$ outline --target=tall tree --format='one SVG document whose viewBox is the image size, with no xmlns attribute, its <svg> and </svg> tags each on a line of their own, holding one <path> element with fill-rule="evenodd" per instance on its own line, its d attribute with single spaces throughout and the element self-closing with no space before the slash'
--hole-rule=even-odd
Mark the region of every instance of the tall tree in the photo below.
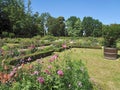
<svg viewBox="0 0 120 90">
<path fill-rule="evenodd" d="M 82 23 L 82 29 L 85 33 L 86 36 L 93 36 L 97 37 L 102 35 L 102 23 L 98 20 L 94 19 L 91 17 L 84 17 Z"/>
<path fill-rule="evenodd" d="M 86 36 L 91 36 L 93 31 L 93 24 L 92 26 L 93 22 L 93 18 L 91 17 L 84 17 L 82 23 L 82 28 L 85 33 Z"/>
<path fill-rule="evenodd" d="M 2 36 L 2 33 L 4 34 L 8 34 L 8 32 L 11 32 L 11 26 L 8 12 L 4 9 L 8 6 L 8 2 L 5 0 L 1 0 L 0 3 L 0 33 L 1 35 L 0 36 Z M 7 32 L 5 33 L 2 32 Z M 3 36 L 4 36 L 5 35 L 3 35 Z"/>
<path fill-rule="evenodd" d="M 60 36 L 65 36 L 65 22 L 63 21 L 65 21 L 64 17 L 61 16 L 56 19 L 57 23 L 57 28 L 59 37 Z"/>
<path fill-rule="evenodd" d="M 44 28 L 43 27 L 44 32 L 44 36 L 47 32 L 48 27 L 46 25 L 49 17 L 51 17 L 51 15 L 47 12 L 43 13 L 42 13 L 40 17 L 41 19 L 41 24 Z"/>
<path fill-rule="evenodd" d="M 36 32 L 35 35 L 39 35 L 43 36 L 44 34 L 44 27 L 42 23 L 41 16 L 40 17 L 38 12 L 37 12 L 33 15 L 32 20 L 33 18 L 33 27 L 34 25 L 33 29 L 35 29 L 33 30 L 32 29 L 33 33 Z M 34 30 L 35 30 L 36 30 L 35 32 Z"/>
<path fill-rule="evenodd" d="M 48 33 L 53 35 L 56 36 L 65 36 L 65 28 L 64 17 L 60 17 L 56 18 L 52 17 L 49 17 L 47 22 L 48 32 Z"/>
<path fill-rule="evenodd" d="M 81 22 L 80 18 L 77 18 L 76 16 L 72 16 L 66 20 L 66 24 L 68 35 L 69 36 L 81 36 L 81 32 L 82 34 L 81 29 Z"/>
<path fill-rule="evenodd" d="M 93 23 L 93 29 L 92 36 L 97 37 L 101 37 L 102 35 L 102 23 L 98 20 L 94 20 Z"/>
</svg>

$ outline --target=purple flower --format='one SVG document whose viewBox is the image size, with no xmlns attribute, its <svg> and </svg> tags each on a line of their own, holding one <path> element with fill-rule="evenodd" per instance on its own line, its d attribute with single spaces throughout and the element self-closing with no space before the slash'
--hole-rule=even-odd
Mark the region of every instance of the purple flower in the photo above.
<svg viewBox="0 0 120 90">
<path fill-rule="evenodd" d="M 62 70 L 58 70 L 57 73 L 59 76 L 63 76 L 64 74 Z"/>
<path fill-rule="evenodd" d="M 39 83 L 43 84 L 45 82 L 43 77 L 38 77 L 38 79 L 37 79 Z"/>
</svg>

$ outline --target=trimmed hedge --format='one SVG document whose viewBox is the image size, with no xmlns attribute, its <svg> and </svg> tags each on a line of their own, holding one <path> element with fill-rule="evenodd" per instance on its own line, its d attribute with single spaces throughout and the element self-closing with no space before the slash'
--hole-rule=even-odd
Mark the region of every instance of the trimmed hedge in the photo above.
<svg viewBox="0 0 120 90">
<path fill-rule="evenodd" d="M 86 46 L 76 45 L 72 45 L 69 47 L 74 48 L 84 48 L 97 49 L 101 49 L 103 47 L 97 46 L 92 47 L 90 46 Z"/>
<path fill-rule="evenodd" d="M 51 50 L 47 51 L 38 52 L 31 54 L 19 57 L 20 58 L 16 58 L 5 60 L 8 62 L 9 62 L 10 65 L 16 65 L 21 64 L 20 61 L 20 60 L 24 60 L 24 62 L 27 62 L 27 60 L 30 56 L 31 60 L 32 61 L 33 61 L 37 59 L 45 57 L 51 55 L 54 51 L 55 50 Z"/>
<path fill-rule="evenodd" d="M 61 47 L 57 47 L 59 48 L 55 48 L 55 52 L 62 52 L 63 50 L 70 49 L 70 47 L 65 48 Z"/>
<path fill-rule="evenodd" d="M 17 58 L 7 59 L 6 62 L 7 63 L 11 65 L 20 65 L 21 64 L 20 61 L 22 60 L 27 63 L 28 61 L 29 56 L 31 59 L 30 63 L 32 61 L 36 61 L 34 60 L 45 57 L 50 55 L 55 51 L 56 52 L 60 52 L 64 50 L 71 48 L 69 47 L 65 48 L 59 47 L 60 48 L 49 49 L 51 50 L 47 49 L 45 51 L 37 52 L 36 52 L 32 54 L 24 55 L 26 56 L 21 56 Z"/>
</svg>

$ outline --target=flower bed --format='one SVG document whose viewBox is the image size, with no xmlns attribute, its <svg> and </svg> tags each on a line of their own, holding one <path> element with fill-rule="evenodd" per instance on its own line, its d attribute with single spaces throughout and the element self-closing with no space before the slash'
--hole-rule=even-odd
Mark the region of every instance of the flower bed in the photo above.
<svg viewBox="0 0 120 90">
<path fill-rule="evenodd" d="M 57 54 L 55 54 L 49 58 L 46 62 L 46 63 L 42 60 L 37 60 L 37 63 L 35 64 L 28 63 L 25 67 L 23 63 L 22 66 L 18 67 L 12 67 L 14 68 L 10 71 L 6 73 L 1 73 L 0 76 L 3 78 L 0 78 L 1 83 L 0 85 L 0 89 L 3 90 L 92 90 L 92 86 L 90 82 L 89 81 L 89 77 L 86 69 L 83 63 L 80 61 L 71 60 L 69 56 L 67 55 L 66 55 L 63 57 L 59 57 L 59 55 Z"/>
</svg>

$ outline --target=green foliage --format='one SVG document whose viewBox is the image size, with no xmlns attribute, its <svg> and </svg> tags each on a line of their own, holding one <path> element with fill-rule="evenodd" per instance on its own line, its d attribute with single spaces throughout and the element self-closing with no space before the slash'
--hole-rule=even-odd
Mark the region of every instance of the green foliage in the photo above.
<svg viewBox="0 0 120 90">
<path fill-rule="evenodd" d="M 88 38 L 83 37 L 85 38 L 74 39 L 76 40 L 71 40 L 70 45 L 71 47 L 78 48 L 101 48 L 103 44 L 103 41 L 105 41 L 101 38 L 100 38 L 86 37 Z"/>
<path fill-rule="evenodd" d="M 118 39 L 117 42 L 117 48 L 120 49 L 120 39 Z"/>
<path fill-rule="evenodd" d="M 85 32 L 85 36 L 91 36 L 98 37 L 102 36 L 102 23 L 98 20 L 94 19 L 91 17 L 84 17 L 82 23 L 82 30 Z"/>
<path fill-rule="evenodd" d="M 33 61 L 42 57 L 44 57 L 48 56 L 52 54 L 54 50 L 50 48 L 45 50 L 44 50 L 40 52 L 31 53 L 27 55 L 21 56 L 17 58 L 9 58 L 5 61 L 7 62 L 11 64 L 11 65 L 15 65 L 19 64 L 21 59 L 24 59 L 26 61 L 30 56 L 32 58 L 32 62 Z"/>
<path fill-rule="evenodd" d="M 15 34 L 13 33 L 9 33 L 9 37 L 11 38 L 15 37 Z"/>
<path fill-rule="evenodd" d="M 13 76 L 11 80 L 10 78 L 10 83 L 9 81 L 6 83 L 0 86 L 1 89 L 4 90 L 21 90 L 67 90 L 67 89 L 71 90 L 75 89 L 76 90 L 92 90 L 92 84 L 90 83 L 88 74 L 87 70 L 84 65 L 81 61 L 73 61 L 68 57 L 70 56 L 66 55 L 64 57 L 60 58 L 56 53 L 55 55 L 51 56 L 49 60 L 46 62 L 49 64 L 41 63 L 44 61 L 38 60 L 35 65 L 33 65 L 30 63 L 28 63 L 27 68 L 23 66 L 17 67 L 10 71 L 11 72 L 15 71 L 15 75 L 17 75 L 18 76 Z M 13 82 L 14 81 L 16 82 Z M 9 86 L 9 89 L 8 88 Z"/>
<path fill-rule="evenodd" d="M 116 47 L 116 41 L 120 36 L 120 25 L 118 24 L 110 24 L 112 25 L 107 25 L 105 26 L 104 24 L 103 29 L 103 35 L 105 43 L 103 44 L 107 47 Z"/>
<path fill-rule="evenodd" d="M 47 23 L 48 30 L 48 34 L 55 36 L 65 36 L 65 28 L 64 17 L 60 17 L 56 18 L 52 17 L 49 17 Z"/>
<path fill-rule="evenodd" d="M 30 0 L 28 2 L 28 6 L 29 7 L 25 8 L 25 1 L 23 0 L 7 0 L 0 2 L 3 4 L 0 4 L 0 7 L 2 7 L 2 9 L 0 9 L 0 26 L 1 24 L 0 29 L 0 35 L 3 32 L 3 37 L 15 37 L 13 36 L 20 37 L 31 37 L 37 35 L 43 35 L 43 27 L 41 23 L 40 24 L 41 20 L 41 17 L 40 19 L 39 13 L 32 14 L 30 4 L 31 6 L 31 4 Z M 4 32 L 8 32 L 7 36 Z"/>
<path fill-rule="evenodd" d="M 67 32 L 68 36 L 82 36 L 81 26 L 81 22 L 80 18 L 74 17 L 76 16 L 72 16 L 66 20 L 66 22 Z"/>
<path fill-rule="evenodd" d="M 52 41 L 56 40 L 56 38 L 55 37 L 50 35 L 47 35 L 42 38 L 41 39 L 43 40 L 47 40 L 51 42 Z"/>
<path fill-rule="evenodd" d="M 4 40 L 2 39 L 0 39 L 0 46 L 1 48 L 4 44 Z"/>
<path fill-rule="evenodd" d="M 2 32 L 2 36 L 4 37 L 8 37 L 9 35 L 9 33 L 7 32 Z"/>
<path fill-rule="evenodd" d="M 47 13 L 43 13 L 40 15 L 41 21 L 41 23 L 43 27 L 44 31 L 44 37 L 47 33 L 47 30 L 48 26 L 47 28 L 48 18 L 52 17 L 51 16 L 50 14 L 46 12 Z"/>
<path fill-rule="evenodd" d="M 7 45 L 4 45 L 4 47 L 3 45 L 1 49 L 6 50 L 6 51 L 10 49 L 9 48 Z"/>
<path fill-rule="evenodd" d="M 76 17 L 77 16 L 72 16 L 65 21 L 64 17 L 62 16 L 60 16 L 56 18 L 52 17 L 49 13 L 42 13 L 40 16 L 38 12 L 34 13 L 32 13 L 31 8 L 31 0 L 28 0 L 28 2 L 26 6 L 24 0 L 2 0 L 0 6 L 1 7 L 0 12 L 0 36 L 3 37 L 12 37 L 10 38 L 17 37 L 32 37 L 38 35 L 43 36 L 47 35 L 60 36 L 75 36 L 73 37 L 83 36 L 83 34 L 86 34 L 86 36 L 90 36 L 99 37 L 103 34 L 101 33 L 102 27 L 102 23 L 97 20 L 96 20 L 91 17 L 84 17 L 83 21 L 79 20 L 81 19 Z"/>
</svg>

